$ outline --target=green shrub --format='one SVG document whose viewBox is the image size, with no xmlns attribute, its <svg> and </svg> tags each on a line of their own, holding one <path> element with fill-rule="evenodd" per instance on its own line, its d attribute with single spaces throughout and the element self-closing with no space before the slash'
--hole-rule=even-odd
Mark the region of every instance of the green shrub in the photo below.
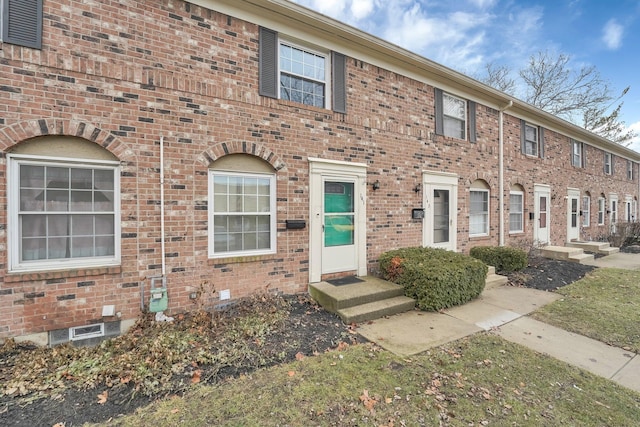
<svg viewBox="0 0 640 427">
<path fill-rule="evenodd" d="M 470 254 L 471 256 L 480 260 L 489 265 L 494 266 L 497 273 L 505 272 L 507 273 L 524 269 L 528 264 L 527 253 L 520 249 L 509 247 L 501 247 L 479 246 L 471 249 Z"/>
<path fill-rule="evenodd" d="M 423 310 L 434 311 L 465 303 L 478 297 L 484 288 L 488 269 L 486 265 L 478 260 L 462 254 L 441 249 L 427 248 L 404 248 L 387 252 L 380 256 L 379 261 L 383 278 L 403 286 L 406 296 L 416 299 L 418 307 Z"/>
</svg>

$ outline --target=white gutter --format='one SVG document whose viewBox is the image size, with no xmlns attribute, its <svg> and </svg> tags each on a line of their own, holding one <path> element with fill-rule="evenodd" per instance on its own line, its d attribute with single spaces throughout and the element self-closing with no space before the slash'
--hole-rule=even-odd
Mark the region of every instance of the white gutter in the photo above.
<svg viewBox="0 0 640 427">
<path fill-rule="evenodd" d="M 163 280 L 163 286 L 165 282 L 166 272 L 165 247 L 165 213 L 164 190 L 164 137 L 160 135 L 160 207 L 161 237 L 161 272 Z"/>
<path fill-rule="evenodd" d="M 503 112 L 513 106 L 513 101 L 510 100 L 508 104 L 499 110 L 499 246 L 505 246 L 505 238 L 504 225 L 505 221 L 504 212 L 504 125 Z"/>
</svg>

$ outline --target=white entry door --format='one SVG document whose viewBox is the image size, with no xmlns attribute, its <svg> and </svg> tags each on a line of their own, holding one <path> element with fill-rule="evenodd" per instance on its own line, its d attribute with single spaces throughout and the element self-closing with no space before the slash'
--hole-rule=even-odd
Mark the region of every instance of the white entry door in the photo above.
<svg viewBox="0 0 640 427">
<path fill-rule="evenodd" d="M 578 240 L 580 235 L 579 228 L 579 218 L 580 208 L 579 210 L 580 191 L 577 189 L 569 188 L 567 195 L 567 242 Z"/>
<path fill-rule="evenodd" d="M 310 251 L 309 256 L 309 278 L 311 283 L 320 282 L 324 274 L 344 272 L 362 276 L 367 274 L 366 231 L 366 165 L 357 163 L 310 158 L 310 203 L 309 236 Z"/>
<path fill-rule="evenodd" d="M 618 214 L 618 198 L 617 194 L 609 194 L 610 204 L 609 210 L 610 222 L 610 230 L 611 234 L 616 234 L 617 230 Z"/>
<path fill-rule="evenodd" d="M 423 245 L 429 247 L 443 248 L 448 250 L 455 251 L 457 242 L 457 188 L 458 178 L 456 174 L 433 173 L 425 173 L 423 177 L 423 204 L 425 211 L 423 223 Z"/>
<path fill-rule="evenodd" d="M 538 244 L 545 245 L 550 243 L 550 187 L 546 185 L 534 185 L 534 242 Z"/>
</svg>

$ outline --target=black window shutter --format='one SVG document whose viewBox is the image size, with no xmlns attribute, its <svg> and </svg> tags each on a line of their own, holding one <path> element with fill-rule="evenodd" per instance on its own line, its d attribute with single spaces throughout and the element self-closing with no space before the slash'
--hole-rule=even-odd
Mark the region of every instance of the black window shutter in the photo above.
<svg viewBox="0 0 640 427">
<path fill-rule="evenodd" d="M 603 172 L 606 176 L 607 172 L 607 154 L 605 151 L 604 155 L 603 168 Z"/>
<path fill-rule="evenodd" d="M 342 113 L 346 113 L 346 60 L 345 55 L 336 52 L 332 52 L 332 109 L 337 112 Z"/>
<path fill-rule="evenodd" d="M 541 127 L 539 129 L 539 154 L 540 158 L 544 158 L 544 129 L 545 128 Z"/>
<path fill-rule="evenodd" d="M 41 49 L 42 43 L 42 10 L 43 0 L 4 0 L 4 4 L 2 18 L 2 27 L 3 31 L 2 38 L 4 42 L 13 44 L 37 49 Z"/>
<path fill-rule="evenodd" d="M 584 143 L 580 143 L 581 150 L 582 166 L 584 168 L 585 168 L 587 164 L 586 151 L 586 147 Z"/>
<path fill-rule="evenodd" d="M 443 92 L 441 89 L 435 88 L 434 92 L 435 100 L 435 131 L 436 135 L 444 135 L 444 126 L 443 103 Z"/>
<path fill-rule="evenodd" d="M 526 154 L 526 122 L 523 120 L 521 120 L 521 150 L 522 154 Z"/>
<path fill-rule="evenodd" d="M 277 32 L 260 26 L 259 33 L 259 94 L 263 96 L 274 98 L 278 97 L 278 49 Z"/>
<path fill-rule="evenodd" d="M 476 119 L 476 103 L 472 101 L 468 101 L 469 121 L 469 142 L 473 143 L 477 142 Z"/>
</svg>

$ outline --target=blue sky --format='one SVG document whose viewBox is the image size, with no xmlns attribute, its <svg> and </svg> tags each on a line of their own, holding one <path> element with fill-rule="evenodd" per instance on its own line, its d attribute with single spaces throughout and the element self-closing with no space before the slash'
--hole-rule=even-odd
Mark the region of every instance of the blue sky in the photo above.
<svg viewBox="0 0 640 427">
<path fill-rule="evenodd" d="M 640 133 L 640 0 L 542 0 L 524 1 L 502 0 L 317 0 L 294 0 L 295 2 L 382 38 L 444 65 L 472 76 L 480 74 L 483 66 L 490 62 L 511 67 L 514 71 L 524 66 L 532 54 L 547 50 L 555 55 L 561 53 L 571 57 L 570 65 L 577 69 L 583 66 L 594 66 L 617 94 L 628 86 L 632 87 L 623 99 L 622 118 L 627 126 Z M 640 137 L 636 137 L 630 148 L 640 151 Z"/>
</svg>

